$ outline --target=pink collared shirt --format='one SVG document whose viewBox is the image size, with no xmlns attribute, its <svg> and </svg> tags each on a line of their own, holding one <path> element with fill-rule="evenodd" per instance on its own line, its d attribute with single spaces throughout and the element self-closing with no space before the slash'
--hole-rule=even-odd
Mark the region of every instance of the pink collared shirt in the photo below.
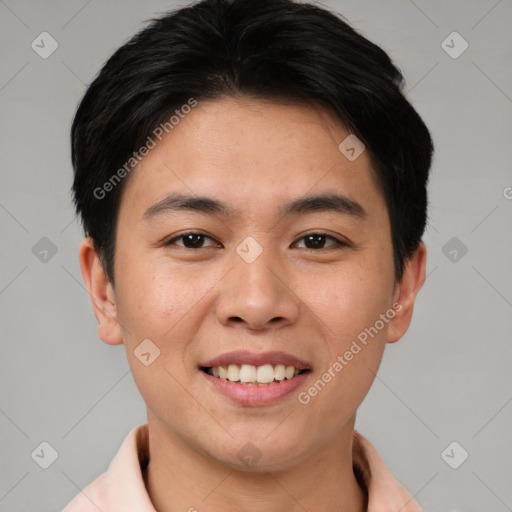
<svg viewBox="0 0 512 512">
<path fill-rule="evenodd" d="M 147 423 L 133 428 L 128 434 L 106 472 L 98 477 L 81 491 L 61 512 L 134 512 L 156 512 L 145 487 L 141 466 L 147 464 L 149 456 L 148 427 Z M 360 482 L 366 489 L 368 496 L 368 512 L 423 512 L 418 504 L 399 482 L 392 475 L 371 443 L 358 432 L 354 430 L 353 449 L 353 463 L 354 471 Z"/>
</svg>

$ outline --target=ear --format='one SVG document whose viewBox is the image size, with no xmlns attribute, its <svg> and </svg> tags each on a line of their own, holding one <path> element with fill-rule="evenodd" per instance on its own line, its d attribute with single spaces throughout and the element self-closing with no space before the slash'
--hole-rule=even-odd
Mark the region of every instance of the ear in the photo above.
<svg viewBox="0 0 512 512">
<path fill-rule="evenodd" d="M 100 257 L 96 250 L 93 240 L 89 237 L 83 240 L 80 246 L 79 253 L 80 266 L 83 278 L 91 299 L 92 305 L 98 324 L 98 337 L 107 344 L 116 345 L 123 343 L 121 328 L 117 320 L 117 311 L 116 300 L 114 290 L 102 266 Z"/>
<path fill-rule="evenodd" d="M 387 338 L 387 343 L 393 343 L 399 340 L 405 333 L 409 327 L 412 317 L 414 304 L 418 293 L 425 280 L 426 264 L 426 247 L 421 241 L 417 248 L 405 263 L 404 273 L 400 282 L 396 287 L 394 297 L 394 302 L 397 306 L 393 308 L 396 312 L 395 316 L 389 323 Z"/>
</svg>

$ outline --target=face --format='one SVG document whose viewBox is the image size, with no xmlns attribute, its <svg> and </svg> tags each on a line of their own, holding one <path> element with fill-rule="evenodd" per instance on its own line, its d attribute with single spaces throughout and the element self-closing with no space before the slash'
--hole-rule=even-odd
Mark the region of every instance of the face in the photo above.
<svg viewBox="0 0 512 512">
<path fill-rule="evenodd" d="M 337 147 L 350 133 L 325 111 L 307 106 L 276 104 L 259 100 L 226 99 L 198 103 L 144 159 L 132 173 L 123 192 L 118 221 L 114 272 L 116 289 L 105 286 L 103 314 L 96 306 L 101 338 L 108 343 L 124 343 L 134 379 L 146 403 L 149 416 L 190 447 L 225 465 L 240 467 L 237 451 L 250 442 L 264 455 L 258 465 L 262 471 L 290 467 L 317 452 L 354 421 L 356 410 L 371 386 L 386 343 L 397 340 L 407 328 L 424 262 L 420 253 L 407 265 L 402 284 L 395 285 L 390 226 L 386 206 L 366 151 L 351 161 Z M 99 275 L 99 266 L 91 264 L 82 247 L 82 266 L 88 285 L 94 287 L 94 274 Z M 256 379 L 270 384 L 250 383 Z"/>
</svg>

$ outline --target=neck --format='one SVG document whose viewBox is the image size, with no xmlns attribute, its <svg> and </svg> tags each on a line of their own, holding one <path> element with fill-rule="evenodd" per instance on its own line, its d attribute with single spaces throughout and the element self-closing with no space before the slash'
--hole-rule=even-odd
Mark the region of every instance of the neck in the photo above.
<svg viewBox="0 0 512 512">
<path fill-rule="evenodd" d="M 220 464 L 215 460 L 202 454 L 171 432 L 155 417 L 148 413 L 150 461 L 143 475 L 150 498 L 157 512 L 222 510 L 226 512 L 301 512 L 315 510 L 330 512 L 364 512 L 367 506 L 366 494 L 357 482 L 352 465 L 352 434 L 355 417 L 338 435 L 296 466 L 284 470 L 268 472 L 243 471 Z"/>
</svg>

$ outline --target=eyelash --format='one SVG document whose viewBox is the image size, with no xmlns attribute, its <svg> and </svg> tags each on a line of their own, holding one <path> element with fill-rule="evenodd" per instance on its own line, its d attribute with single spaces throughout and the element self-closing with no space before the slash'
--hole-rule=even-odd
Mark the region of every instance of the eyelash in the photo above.
<svg viewBox="0 0 512 512">
<path fill-rule="evenodd" d="M 325 248 L 316 249 L 312 248 L 304 248 L 304 249 L 317 252 L 323 250 L 327 250 L 335 248 L 341 248 L 350 246 L 350 244 L 339 239 L 326 233 L 320 232 L 310 232 L 302 236 L 297 240 L 302 240 L 309 236 L 313 236 L 315 235 L 322 236 L 335 242 L 336 243 L 332 246 Z M 174 237 L 164 242 L 164 245 L 167 246 L 173 245 L 176 240 L 182 239 L 187 236 L 192 235 L 199 235 L 212 240 L 214 239 L 203 233 L 191 231 L 191 232 L 182 233 L 182 234 Z M 202 247 L 196 248 L 186 247 L 183 245 L 179 245 L 181 248 L 196 251 L 200 249 L 205 249 L 209 247 Z"/>
</svg>

